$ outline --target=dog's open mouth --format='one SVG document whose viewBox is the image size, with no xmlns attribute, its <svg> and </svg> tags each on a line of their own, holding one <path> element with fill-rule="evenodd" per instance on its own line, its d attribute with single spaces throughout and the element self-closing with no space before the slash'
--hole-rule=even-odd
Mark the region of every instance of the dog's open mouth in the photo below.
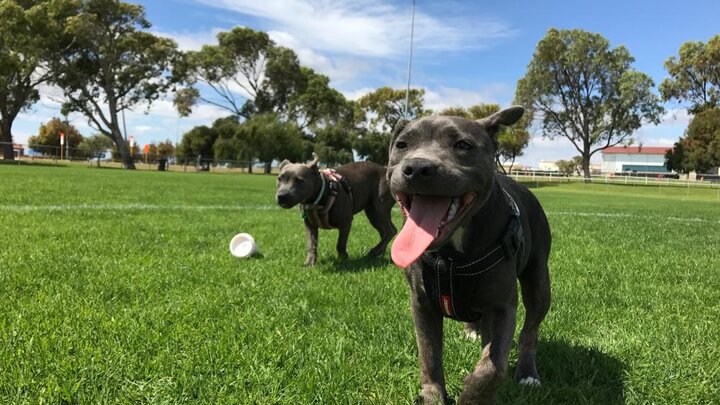
<svg viewBox="0 0 720 405">
<path fill-rule="evenodd" d="M 406 218 L 405 224 L 393 243 L 391 254 L 392 259 L 399 267 L 406 268 L 411 264 L 429 247 L 435 242 L 441 242 L 449 237 L 474 203 L 478 194 L 474 192 L 468 192 L 458 197 L 401 194 L 397 194 L 396 198 Z"/>
</svg>

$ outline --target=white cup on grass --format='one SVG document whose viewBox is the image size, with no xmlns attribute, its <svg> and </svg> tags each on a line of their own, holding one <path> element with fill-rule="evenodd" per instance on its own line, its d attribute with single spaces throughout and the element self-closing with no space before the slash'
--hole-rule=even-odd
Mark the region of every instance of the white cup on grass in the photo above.
<svg viewBox="0 0 720 405">
<path fill-rule="evenodd" d="M 233 256 L 241 258 L 247 258 L 252 256 L 258 253 L 258 249 L 256 244 L 252 236 L 246 233 L 239 233 L 232 238 L 230 242 L 230 251 Z"/>
</svg>

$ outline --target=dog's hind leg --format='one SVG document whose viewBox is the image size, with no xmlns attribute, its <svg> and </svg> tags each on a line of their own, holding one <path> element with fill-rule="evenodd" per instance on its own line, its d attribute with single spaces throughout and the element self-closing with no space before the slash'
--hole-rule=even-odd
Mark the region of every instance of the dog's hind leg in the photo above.
<svg viewBox="0 0 720 405">
<path fill-rule="evenodd" d="M 379 256 L 383 255 L 389 242 L 390 242 L 397 232 L 396 228 L 392 222 L 390 210 L 392 209 L 392 205 L 386 208 L 387 202 L 376 201 L 364 211 L 371 225 L 380 233 L 380 242 L 368 252 L 368 255 L 373 256 Z"/>
<path fill-rule="evenodd" d="M 338 257 L 343 260 L 348 258 L 347 249 L 347 243 L 352 223 L 352 219 L 348 221 L 343 223 L 338 229 L 339 233 L 336 248 L 338 253 Z"/>
<path fill-rule="evenodd" d="M 519 355 L 518 364 L 515 375 L 515 379 L 524 385 L 539 385 L 540 381 L 536 366 L 536 356 L 538 341 L 538 333 L 540 325 L 549 309 L 551 295 L 549 273 L 546 260 L 542 260 L 541 263 L 530 263 L 519 277 L 523 301 L 526 311 L 524 323 L 519 339 Z"/>
</svg>

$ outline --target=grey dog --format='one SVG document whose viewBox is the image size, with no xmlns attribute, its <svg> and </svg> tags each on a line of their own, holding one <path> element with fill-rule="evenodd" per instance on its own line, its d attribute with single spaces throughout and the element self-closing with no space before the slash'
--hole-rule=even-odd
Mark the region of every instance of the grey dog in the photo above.
<svg viewBox="0 0 720 405">
<path fill-rule="evenodd" d="M 510 107 L 482 120 L 472 121 L 456 117 L 431 116 L 409 122 L 401 121 L 394 130 L 390 146 L 390 160 L 387 175 L 391 189 L 406 217 L 405 225 L 393 243 L 391 251 L 394 262 L 403 269 L 412 292 L 411 309 L 415 326 L 421 373 L 420 401 L 427 403 L 448 402 L 442 365 L 443 349 L 442 341 L 444 316 L 465 322 L 465 330 L 469 337 L 481 337 L 483 349 L 480 361 L 467 377 L 459 401 L 463 405 L 493 403 L 498 389 L 508 373 L 508 358 L 515 328 L 518 297 L 516 280 L 519 279 L 526 314 L 519 340 L 519 356 L 515 377 L 522 384 L 536 385 L 540 382 L 535 362 L 539 327 L 550 306 L 550 281 L 548 267 L 551 239 L 548 221 L 539 202 L 525 187 L 496 172 L 494 155 L 498 147 L 497 134 L 501 125 L 511 125 L 522 117 L 523 107 Z"/>
<path fill-rule="evenodd" d="M 314 160 L 306 164 L 294 164 L 286 160 L 281 163 L 277 183 L 276 201 L 282 208 L 290 208 L 300 203 L 307 236 L 307 255 L 305 265 L 314 266 L 317 259 L 318 228 L 337 228 L 339 232 L 337 244 L 337 251 L 340 258 L 347 258 L 347 243 L 354 215 L 363 210 L 372 226 L 376 228 L 380 235 L 381 241 L 368 252 L 372 256 L 381 256 L 397 231 L 391 220 L 391 210 L 395 203 L 390 192 L 385 178 L 386 170 L 384 166 L 370 162 L 357 162 L 344 165 L 329 171 L 318 170 L 318 156 L 313 154 Z"/>
</svg>

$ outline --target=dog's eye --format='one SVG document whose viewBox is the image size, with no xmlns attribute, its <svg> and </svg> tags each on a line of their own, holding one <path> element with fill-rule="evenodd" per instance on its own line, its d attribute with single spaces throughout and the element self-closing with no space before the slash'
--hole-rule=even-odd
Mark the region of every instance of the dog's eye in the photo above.
<svg viewBox="0 0 720 405">
<path fill-rule="evenodd" d="M 468 142 L 463 140 L 459 140 L 461 141 L 456 142 L 453 146 L 454 149 L 467 150 L 471 149 L 474 147 Z"/>
<path fill-rule="evenodd" d="M 400 141 L 396 143 L 395 146 L 397 149 L 405 149 L 407 147 L 407 143 L 402 141 Z"/>
</svg>

